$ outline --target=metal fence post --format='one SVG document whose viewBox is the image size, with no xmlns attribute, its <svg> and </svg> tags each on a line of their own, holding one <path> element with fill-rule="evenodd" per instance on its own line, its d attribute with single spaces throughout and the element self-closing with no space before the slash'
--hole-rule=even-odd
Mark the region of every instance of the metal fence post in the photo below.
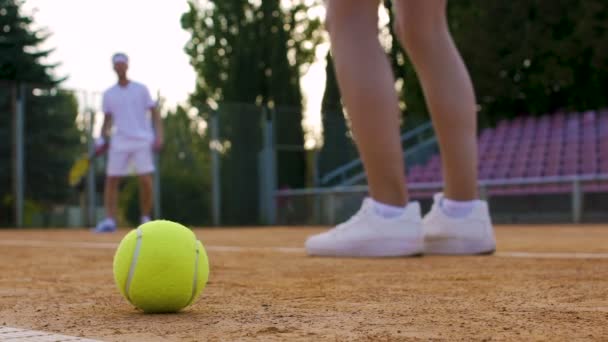
<svg viewBox="0 0 608 342">
<path fill-rule="evenodd" d="M 582 190 L 581 183 L 579 179 L 575 179 L 573 182 L 572 193 L 572 215 L 574 223 L 580 223 L 582 218 L 583 204 L 583 195 Z"/>
<path fill-rule="evenodd" d="M 86 224 L 90 226 L 96 224 L 97 217 L 96 214 L 97 211 L 96 198 L 95 165 L 94 160 L 88 171 L 86 191 L 87 193 L 87 205 L 88 211 L 87 220 Z M 88 125 L 87 129 L 88 147 L 89 155 L 93 154 L 95 147 L 94 145 L 93 132 L 95 120 L 95 111 L 92 109 L 88 109 Z M 86 116 L 86 110 L 85 113 Z"/>
<path fill-rule="evenodd" d="M 24 162 L 25 158 L 24 139 L 24 129 L 26 92 L 26 88 L 25 84 L 20 84 L 18 88 L 14 88 L 15 93 L 15 119 L 14 123 L 15 145 L 14 185 L 15 213 L 15 222 L 17 227 L 23 227 L 24 223 L 24 199 L 25 177 L 25 167 Z"/>
<path fill-rule="evenodd" d="M 479 196 L 481 200 L 488 201 L 488 190 L 486 186 L 486 185 L 480 185 L 479 188 Z"/>
<path fill-rule="evenodd" d="M 219 226 L 221 223 L 221 190 L 220 167 L 220 159 L 217 144 L 220 144 L 219 135 L 219 120 L 217 111 L 215 110 L 211 112 L 210 123 L 210 142 L 211 164 L 212 196 L 212 222 L 214 226 Z"/>
<path fill-rule="evenodd" d="M 161 199 L 161 182 L 160 157 L 160 153 L 155 153 L 154 158 L 155 169 L 153 181 L 154 181 L 153 185 L 154 201 L 154 218 L 158 219 L 162 218 Z"/>
<path fill-rule="evenodd" d="M 274 141 L 274 124 L 273 120 L 274 116 L 271 109 L 264 107 L 262 116 L 263 136 L 263 145 L 259 160 L 260 164 L 259 169 L 261 173 L 260 178 L 260 193 L 262 200 L 260 207 L 262 217 L 266 224 L 273 225 L 276 223 L 276 203 L 275 199 L 276 187 L 276 161 Z"/>
<path fill-rule="evenodd" d="M 335 193 L 331 191 L 328 195 L 328 220 L 330 225 L 334 225 L 336 221 L 336 215 L 335 210 L 336 212 L 335 197 Z"/>
<path fill-rule="evenodd" d="M 313 152 L 313 185 L 315 188 L 319 187 L 321 182 L 320 177 L 319 166 L 319 162 L 320 150 L 315 148 Z M 314 224 L 320 224 L 322 219 L 321 216 L 321 196 L 317 194 L 313 196 L 313 218 Z"/>
</svg>

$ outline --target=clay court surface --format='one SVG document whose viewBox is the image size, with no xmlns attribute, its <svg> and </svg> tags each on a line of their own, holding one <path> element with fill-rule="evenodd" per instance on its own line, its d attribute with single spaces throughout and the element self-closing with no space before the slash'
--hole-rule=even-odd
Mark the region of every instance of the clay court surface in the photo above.
<svg viewBox="0 0 608 342">
<path fill-rule="evenodd" d="M 83 230 L 0 230 L 0 327 L 22 328 L 106 341 L 297 341 L 522 340 L 568 341 L 577 340 L 608 341 L 608 226 L 502 226 L 497 228 L 498 252 L 495 256 L 451 257 L 434 256 L 392 259 L 327 259 L 306 257 L 301 247 L 306 236 L 322 229 L 309 228 L 202 229 L 195 232 L 207 248 L 211 263 L 210 282 L 198 303 L 178 314 L 146 315 L 134 309 L 120 295 L 113 282 L 112 261 L 115 247 L 127 230 L 110 235 L 95 235 Z"/>
</svg>

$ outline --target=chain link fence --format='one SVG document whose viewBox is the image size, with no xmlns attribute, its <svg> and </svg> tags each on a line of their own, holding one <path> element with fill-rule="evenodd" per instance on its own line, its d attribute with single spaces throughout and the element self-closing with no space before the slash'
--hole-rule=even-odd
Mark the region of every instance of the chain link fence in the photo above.
<svg viewBox="0 0 608 342">
<path fill-rule="evenodd" d="M 1 226 L 80 226 L 87 221 L 88 214 L 86 208 L 89 201 L 82 187 L 72 189 L 68 184 L 68 172 L 75 160 L 80 156 L 86 154 L 90 146 L 90 136 L 96 111 L 93 103 L 100 100 L 98 93 L 57 88 L 46 85 L 38 85 L 10 82 L 0 82 L 0 111 L 2 119 L 0 123 L 1 159 L 0 180 L 1 184 L 0 203 L 1 210 L 0 221 Z M 90 178 L 89 183 L 93 184 L 95 180 Z M 96 215 L 92 207 L 91 216 Z"/>
<path fill-rule="evenodd" d="M 328 222 L 349 216 L 350 210 L 340 210 L 342 202 L 318 197 L 290 199 L 275 196 L 276 192 L 332 185 L 325 178 L 340 167 L 350 162 L 357 165 L 348 171 L 360 176 L 363 172 L 343 111 L 328 111 L 322 114 L 322 142 L 305 149 L 302 109 L 298 107 L 231 103 L 221 103 L 217 107 L 164 109 L 165 147 L 157 157 L 157 171 L 155 179 L 155 217 L 170 219 L 197 226 L 216 225 L 230 226 Z M 2 82 L 0 86 L 0 227 L 91 227 L 104 216 L 103 197 L 106 157 L 96 158 L 85 181 L 75 188 L 68 185 L 68 172 L 77 159 L 92 152 L 94 136 L 98 136 L 104 116 L 100 109 L 102 94 L 98 92 L 66 89 L 45 85 Z M 139 219 L 138 188 L 137 180 L 131 177 L 122 182 L 119 200 L 119 224 L 134 225 Z M 403 140 L 405 145 L 432 138 L 426 131 Z M 354 196 L 348 203 L 360 202 L 360 196 Z"/>
</svg>

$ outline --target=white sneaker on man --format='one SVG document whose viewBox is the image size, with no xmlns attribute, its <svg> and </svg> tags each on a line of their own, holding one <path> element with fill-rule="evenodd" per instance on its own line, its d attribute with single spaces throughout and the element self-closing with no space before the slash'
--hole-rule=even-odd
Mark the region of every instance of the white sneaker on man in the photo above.
<svg viewBox="0 0 608 342">
<path fill-rule="evenodd" d="M 364 200 L 361 209 L 349 220 L 326 232 L 309 237 L 306 242 L 305 246 L 308 254 L 314 256 L 353 257 L 389 257 L 410 256 L 422 254 L 424 245 L 423 241 L 421 217 L 419 204 L 415 202 L 409 203 L 400 217 L 387 219 L 380 216 L 374 210 L 372 201 L 368 198 Z"/>
<path fill-rule="evenodd" d="M 140 225 L 142 225 L 151 221 L 151 218 L 148 216 L 141 216 L 140 221 Z"/>
<path fill-rule="evenodd" d="M 487 203 L 480 200 L 476 200 L 472 210 L 466 217 L 460 218 L 454 218 L 446 215 L 441 207 L 441 201 L 444 195 L 439 193 L 434 196 L 434 203 L 431 210 L 423 219 L 424 241 L 424 254 L 476 255 L 474 254 L 490 254 L 495 251 L 496 243 Z"/>
<path fill-rule="evenodd" d="M 94 233 L 112 233 L 116 231 L 117 229 L 116 223 L 113 219 L 109 218 L 106 218 L 98 223 L 96 227 L 93 230 Z"/>
</svg>

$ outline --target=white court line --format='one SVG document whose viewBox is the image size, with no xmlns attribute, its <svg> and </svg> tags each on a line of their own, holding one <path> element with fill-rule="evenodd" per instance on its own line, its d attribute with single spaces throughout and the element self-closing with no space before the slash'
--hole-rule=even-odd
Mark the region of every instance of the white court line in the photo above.
<svg viewBox="0 0 608 342">
<path fill-rule="evenodd" d="M 47 248 L 52 247 L 78 248 L 105 249 L 114 249 L 118 247 L 118 243 L 88 242 L 55 241 L 49 240 L 46 241 L 42 240 L 0 240 L 0 245 L 8 246 L 21 247 L 43 247 Z"/>
<path fill-rule="evenodd" d="M 107 242 L 88 242 L 66 241 L 21 240 L 0 240 L 0 246 L 25 247 L 41 247 L 50 248 L 54 247 L 67 248 L 98 249 L 116 249 L 119 243 Z M 565 252 L 528 252 L 506 251 L 504 252 L 498 252 L 494 254 L 495 257 L 512 258 L 530 258 L 553 259 L 608 259 L 608 253 Z M 250 247 L 211 245 L 213 246 L 205 246 L 207 251 L 228 252 L 242 253 L 245 252 L 271 252 L 305 254 L 305 248 L 289 247 Z"/>
<path fill-rule="evenodd" d="M 498 257 L 519 258 L 535 258 L 558 259 L 608 259 L 608 253 L 594 253 L 572 252 L 496 252 L 494 255 Z"/>
<path fill-rule="evenodd" d="M 56 342 L 100 342 L 96 340 L 88 339 L 78 337 L 55 334 L 46 332 L 6 327 L 0 327 L 0 341 L 5 342 L 47 342 L 51 341 Z"/>
</svg>

